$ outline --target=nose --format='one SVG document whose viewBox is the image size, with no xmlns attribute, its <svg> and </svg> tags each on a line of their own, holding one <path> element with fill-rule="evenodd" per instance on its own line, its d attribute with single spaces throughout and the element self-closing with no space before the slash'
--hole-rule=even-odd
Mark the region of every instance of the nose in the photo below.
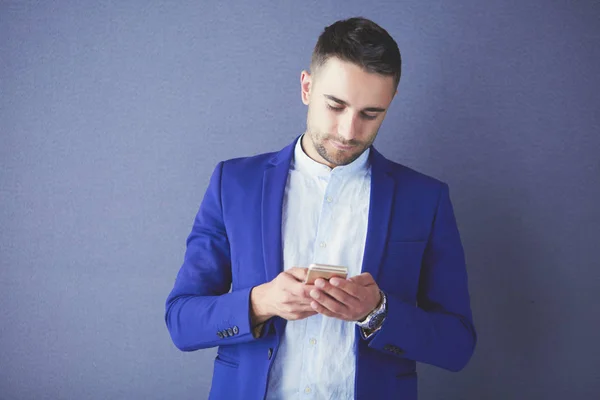
<svg viewBox="0 0 600 400">
<path fill-rule="evenodd" d="M 338 125 L 338 135 L 345 139 L 347 141 L 354 139 L 357 135 L 359 131 L 359 125 L 360 121 L 357 115 L 353 112 L 347 111 L 340 118 Z"/>
</svg>

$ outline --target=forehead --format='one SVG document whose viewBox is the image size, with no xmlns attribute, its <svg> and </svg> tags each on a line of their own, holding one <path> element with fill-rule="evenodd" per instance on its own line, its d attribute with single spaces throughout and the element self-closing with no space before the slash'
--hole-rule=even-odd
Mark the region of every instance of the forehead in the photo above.
<svg viewBox="0 0 600 400">
<path fill-rule="evenodd" d="M 377 106 L 385 108 L 389 105 L 392 100 L 394 92 L 394 80 L 392 76 L 385 76 L 380 74 L 368 72 L 358 65 L 332 57 L 325 62 L 314 74 L 314 90 L 319 94 L 326 94 L 331 95 L 346 101 L 353 106 L 359 107 L 368 106 Z"/>
</svg>

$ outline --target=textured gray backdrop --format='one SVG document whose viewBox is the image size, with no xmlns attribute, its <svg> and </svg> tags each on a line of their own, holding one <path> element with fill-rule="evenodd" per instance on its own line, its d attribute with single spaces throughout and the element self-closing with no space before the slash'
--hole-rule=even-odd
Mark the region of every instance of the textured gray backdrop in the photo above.
<svg viewBox="0 0 600 400">
<path fill-rule="evenodd" d="M 306 111 L 300 100 L 299 76 L 323 27 L 338 19 L 362 14 L 381 24 L 398 40 L 405 67 L 399 91 L 375 144 L 387 157 L 449 182 L 467 256 L 474 316 L 479 335 L 478 348 L 468 368 L 457 374 L 421 365 L 420 399 L 591 399 L 600 394 L 600 313 L 598 308 L 600 227 L 600 3 L 596 1 L 505 0 L 495 1 L 236 1 L 231 2 L 155 1 L 0 1 L 0 399 L 204 399 L 209 391 L 214 349 L 182 354 L 172 345 L 163 321 L 164 302 L 183 258 L 184 244 L 213 167 L 219 160 L 281 149 L 304 129 Z"/>
</svg>

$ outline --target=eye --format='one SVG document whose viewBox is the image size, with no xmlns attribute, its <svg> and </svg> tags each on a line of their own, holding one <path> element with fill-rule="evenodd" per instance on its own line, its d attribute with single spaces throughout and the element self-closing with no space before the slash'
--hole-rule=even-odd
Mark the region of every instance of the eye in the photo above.
<svg viewBox="0 0 600 400">
<path fill-rule="evenodd" d="M 377 118 L 377 115 L 371 115 L 363 113 L 361 113 L 361 118 L 362 118 L 366 120 L 373 120 Z"/>
<path fill-rule="evenodd" d="M 327 104 L 327 107 L 331 110 L 337 112 L 343 111 L 344 107 L 336 107 L 329 104 Z"/>
</svg>

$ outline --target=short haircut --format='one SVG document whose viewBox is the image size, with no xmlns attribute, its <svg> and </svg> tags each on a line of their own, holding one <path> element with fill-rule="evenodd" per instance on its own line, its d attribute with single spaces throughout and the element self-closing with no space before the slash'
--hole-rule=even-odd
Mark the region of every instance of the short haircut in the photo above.
<svg viewBox="0 0 600 400">
<path fill-rule="evenodd" d="M 311 69 L 313 73 L 331 57 L 336 57 L 340 59 L 357 65 L 369 72 L 393 77 L 396 89 L 401 75 L 401 55 L 397 44 L 387 31 L 372 21 L 361 17 L 357 17 L 338 21 L 327 27 L 319 37 L 312 54 Z"/>
</svg>

